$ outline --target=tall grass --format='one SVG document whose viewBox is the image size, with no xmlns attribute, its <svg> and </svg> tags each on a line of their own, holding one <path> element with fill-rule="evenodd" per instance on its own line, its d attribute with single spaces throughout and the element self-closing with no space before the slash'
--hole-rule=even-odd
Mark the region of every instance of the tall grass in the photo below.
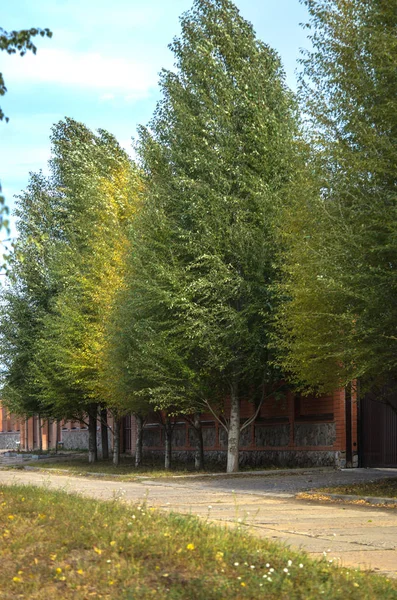
<svg viewBox="0 0 397 600">
<path fill-rule="evenodd" d="M 252 598 L 317 600 L 321 598 L 330 600 L 397 599 L 397 584 L 393 581 L 353 570 L 339 568 L 326 560 L 314 561 L 306 555 L 277 544 L 251 537 L 234 528 L 230 530 L 201 521 L 197 518 L 175 514 L 164 514 L 145 505 L 129 505 L 119 499 L 109 502 L 102 502 L 44 488 L 25 486 L 0 487 L 0 599 L 5 600 L 18 598 L 48 600 L 80 600 L 92 598 L 221 600 Z"/>
</svg>

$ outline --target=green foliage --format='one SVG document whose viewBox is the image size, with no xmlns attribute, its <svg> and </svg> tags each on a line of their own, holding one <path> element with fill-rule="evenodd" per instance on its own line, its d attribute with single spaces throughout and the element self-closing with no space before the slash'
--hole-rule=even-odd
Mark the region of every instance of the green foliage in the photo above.
<svg viewBox="0 0 397 600">
<path fill-rule="evenodd" d="M 13 54 L 19 52 L 20 56 L 24 56 L 28 50 L 36 54 L 37 48 L 32 42 L 32 38 L 38 35 L 52 38 L 52 32 L 47 28 L 43 29 L 33 28 L 26 30 L 14 31 L 8 32 L 0 27 L 0 51 L 5 51 L 9 54 Z M 5 204 L 5 200 L 1 193 L 1 184 L 0 186 L 0 230 L 4 227 L 8 231 L 9 223 L 6 217 L 9 213 L 8 207 Z M 7 90 L 3 75 L 0 71 L 0 96 L 4 96 Z M 4 120 L 8 123 L 9 119 L 4 113 L 0 106 L 0 121 Z"/>
<path fill-rule="evenodd" d="M 53 303 L 51 311 L 43 322 L 44 328 L 38 356 L 36 376 L 41 378 L 49 399 L 54 401 L 63 415 L 73 410 L 81 412 L 87 404 L 105 401 L 104 374 L 106 370 L 104 355 L 106 322 L 112 309 L 114 296 L 122 281 L 123 261 L 127 246 L 126 227 L 135 208 L 134 187 L 137 183 L 137 175 L 128 157 L 111 135 L 101 130 L 96 136 L 84 126 L 68 119 L 56 126 L 52 139 L 54 152 L 52 165 L 54 180 L 63 190 L 68 212 L 68 222 L 65 227 L 62 238 L 55 249 L 52 266 L 54 278 L 61 282 L 61 289 Z"/>
<path fill-rule="evenodd" d="M 52 33 L 48 28 L 42 29 L 36 28 L 32 28 L 25 30 L 7 32 L 2 28 L 0 28 L 0 51 L 5 51 L 9 54 L 19 53 L 22 57 L 29 51 L 33 52 L 33 54 L 36 54 L 37 49 L 34 43 L 32 42 L 32 38 L 38 35 L 50 38 L 52 37 Z M 7 90 L 2 72 L 0 75 L 0 96 L 4 96 Z M 4 119 L 7 121 L 9 120 L 0 107 L 0 121 Z"/>
<path fill-rule="evenodd" d="M 24 195 L 20 197 L 17 210 L 19 238 L 10 265 L 9 281 L 11 285 L 6 288 L 1 325 L 3 361 L 6 365 L 4 394 L 7 404 L 14 398 L 13 406 L 19 412 L 28 410 L 28 398 L 33 397 L 34 411 L 60 418 L 81 415 L 90 403 L 105 400 L 105 324 L 112 310 L 114 296 L 122 281 L 123 262 L 128 243 L 125 231 L 135 207 L 134 189 L 138 183 L 138 176 L 128 157 L 111 135 L 101 129 L 97 136 L 80 123 L 67 119 L 55 126 L 52 139 L 54 157 L 51 162 L 51 175 L 47 181 L 40 175 L 32 175 L 30 186 Z"/>
<path fill-rule="evenodd" d="M 353 0 L 349 2 L 340 0 L 307 0 L 313 51 L 303 58 L 302 98 L 309 125 L 313 154 L 308 163 L 310 167 L 302 177 L 302 186 L 297 190 L 295 207 L 284 215 L 284 241 L 288 250 L 282 258 L 285 280 L 280 289 L 285 301 L 279 313 L 279 345 L 282 351 L 281 364 L 297 383 L 317 391 L 329 391 L 358 377 L 370 381 L 386 379 L 396 370 L 397 316 L 396 308 L 397 222 L 397 201 L 395 175 L 397 160 L 396 140 L 397 124 L 397 43 L 395 35 L 397 16 L 394 1 Z"/>
<path fill-rule="evenodd" d="M 293 139 L 296 129 L 293 100 L 285 85 L 280 61 L 275 51 L 256 39 L 252 28 L 230 1 L 200 1 L 181 18 L 182 34 L 171 45 L 175 58 L 175 72 L 163 71 L 161 77 L 162 98 L 148 128 L 141 128 L 138 150 L 147 179 L 147 194 L 133 228 L 125 320 L 130 330 L 127 364 L 132 388 L 160 408 L 189 411 L 204 399 L 224 399 L 234 382 L 238 383 L 241 395 L 253 391 L 258 398 L 264 384 L 280 377 L 270 364 L 268 344 L 275 297 L 270 285 L 274 278 L 275 236 L 274 223 L 292 174 L 294 156 Z"/>
<path fill-rule="evenodd" d="M 59 236 L 65 219 L 65 214 L 60 197 L 53 194 L 46 178 L 40 173 L 32 174 L 27 190 L 17 199 L 15 212 L 17 229 L 20 234 L 8 259 L 6 285 L 1 289 L 0 349 L 2 366 L 3 400 L 12 412 L 19 414 L 31 414 L 44 411 L 40 401 L 40 388 L 36 383 L 31 366 L 37 352 L 37 345 L 42 326 L 42 320 L 49 310 L 51 299 L 56 292 L 56 284 L 50 276 L 49 263 L 52 247 Z"/>
</svg>

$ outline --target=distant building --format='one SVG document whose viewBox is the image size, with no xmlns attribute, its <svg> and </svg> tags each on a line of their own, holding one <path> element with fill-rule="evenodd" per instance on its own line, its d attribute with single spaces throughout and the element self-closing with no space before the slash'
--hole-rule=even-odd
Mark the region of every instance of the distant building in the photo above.
<svg viewBox="0 0 397 600">
<path fill-rule="evenodd" d="M 265 403 L 255 421 L 242 431 L 240 445 L 240 464 L 290 466 L 320 466 L 353 467 L 362 466 L 397 467 L 397 396 L 383 402 L 371 395 L 366 395 L 358 406 L 357 400 L 342 389 L 328 396 L 317 398 L 290 394 L 283 400 Z M 61 447 L 68 449 L 84 449 L 88 447 L 88 430 L 86 425 L 77 421 L 60 422 L 41 422 L 37 416 L 24 420 L 19 420 L 10 415 L 0 405 L 0 448 L 31 450 L 40 448 L 40 424 L 42 449 Z M 201 418 L 206 459 L 221 464 L 226 463 L 227 436 L 223 428 L 210 413 L 203 413 Z M 173 434 L 173 456 L 180 460 L 191 460 L 195 450 L 196 440 L 193 429 L 182 416 L 174 419 Z M 154 415 L 145 421 L 143 433 L 143 455 L 160 456 L 164 450 L 164 428 Z M 134 416 L 130 415 L 123 418 L 121 428 L 121 451 L 128 454 L 135 454 L 136 442 L 136 424 Z M 241 424 L 254 414 L 255 408 L 250 402 L 243 402 L 241 413 Z M 98 444 L 100 447 L 100 424 L 98 420 Z M 109 446 L 112 447 L 112 436 L 109 431 Z"/>
</svg>

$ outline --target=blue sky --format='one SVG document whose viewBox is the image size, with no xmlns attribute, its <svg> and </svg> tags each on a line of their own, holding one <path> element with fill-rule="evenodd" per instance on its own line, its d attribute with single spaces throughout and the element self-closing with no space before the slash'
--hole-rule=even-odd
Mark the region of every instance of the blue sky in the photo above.
<svg viewBox="0 0 397 600">
<path fill-rule="evenodd" d="M 0 70 L 4 76 L 8 90 L 7 95 L 0 99 L 3 110 L 10 118 L 10 123 L 0 122 L 0 178 L 8 205 L 12 207 L 12 197 L 26 187 L 30 171 L 46 170 L 50 152 L 49 138 L 52 125 L 65 116 L 71 117 L 94 129 L 103 128 L 113 133 L 125 148 L 129 149 L 138 124 L 147 124 L 159 99 L 158 74 L 162 67 L 171 68 L 174 59 L 166 46 L 179 31 L 179 16 L 193 4 L 191 0 L 115 0 L 111 3 L 107 0 L 3 0 L 0 12 L 0 26 L 7 30 L 35 27 L 49 27 L 53 32 L 53 39 L 37 39 L 38 53 L 34 56 L 30 54 L 22 57 L 0 53 Z M 287 75 L 287 80 L 292 89 L 296 86 L 295 71 L 300 48 L 308 46 L 305 32 L 299 24 L 307 20 L 307 11 L 298 0 L 236 0 L 235 3 L 244 17 L 253 23 L 258 37 L 276 49 L 281 56 Z"/>
</svg>

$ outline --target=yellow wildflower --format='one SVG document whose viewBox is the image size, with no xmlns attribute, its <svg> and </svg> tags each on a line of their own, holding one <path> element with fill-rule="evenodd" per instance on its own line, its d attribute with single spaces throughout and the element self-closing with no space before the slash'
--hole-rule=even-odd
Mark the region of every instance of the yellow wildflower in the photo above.
<svg viewBox="0 0 397 600">
<path fill-rule="evenodd" d="M 195 545 L 192 543 L 190 543 L 186 546 L 187 550 L 192 551 L 195 549 Z"/>
</svg>

